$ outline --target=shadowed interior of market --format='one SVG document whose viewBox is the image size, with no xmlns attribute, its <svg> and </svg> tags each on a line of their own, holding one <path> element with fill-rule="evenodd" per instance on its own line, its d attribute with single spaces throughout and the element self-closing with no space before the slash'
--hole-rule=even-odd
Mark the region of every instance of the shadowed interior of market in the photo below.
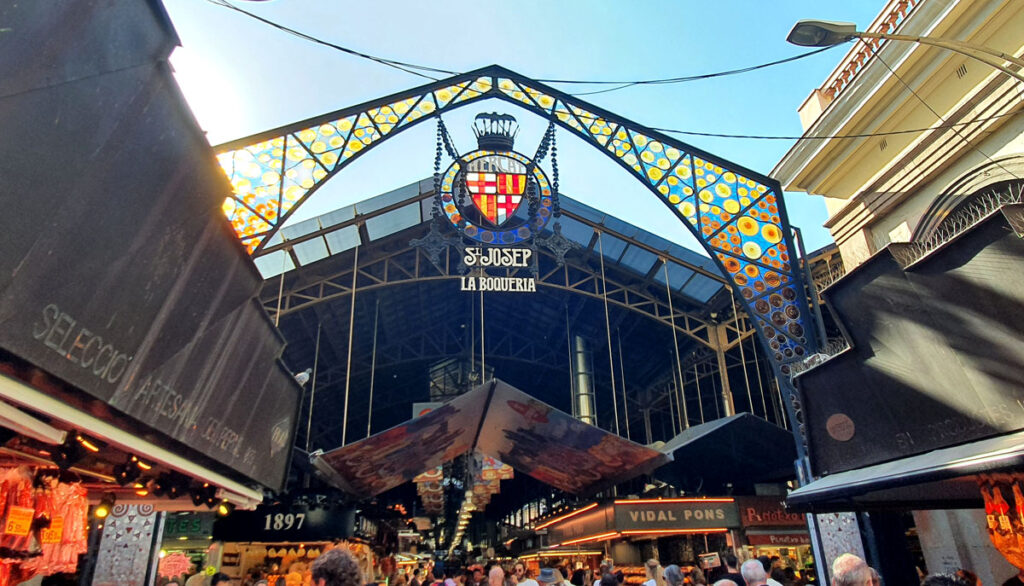
<svg viewBox="0 0 1024 586">
<path fill-rule="evenodd" d="M 459 292 L 461 252 L 453 245 L 434 263 L 424 249 L 409 245 L 429 234 L 432 184 L 427 180 L 282 230 L 282 241 L 256 260 L 267 278 L 260 299 L 270 315 L 280 315 L 280 328 L 289 342 L 284 359 L 297 371 L 309 369 L 293 467 L 293 485 L 325 483 L 343 487 L 349 502 L 373 495 L 381 506 L 401 502 L 407 511 L 437 510 L 433 501 L 424 505 L 415 491 L 424 483 L 407 483 L 382 493 L 327 472 L 322 478 L 304 464 L 311 452 L 319 463 L 344 445 L 356 450 L 369 437 L 396 436 L 391 442 L 409 443 L 397 430 L 426 404 L 434 408 L 473 390 L 483 378 L 503 380 L 567 419 L 583 415 L 610 436 L 653 447 L 652 454 L 682 455 L 673 462 L 644 467 L 640 460 L 612 475 L 564 492 L 530 476 L 530 469 L 518 469 L 478 511 L 476 522 L 482 532 L 491 519 L 539 514 L 557 500 L 566 508 L 618 480 L 617 492 L 648 496 L 754 494 L 754 485 L 792 479 L 794 451 L 770 368 L 754 342 L 745 315 L 737 315 L 727 290 L 707 259 L 562 195 L 562 230 L 575 244 L 560 267 L 553 254 L 540 248 L 537 293 L 482 294 Z M 408 453 L 387 451 L 398 461 L 414 460 L 408 479 L 438 467 L 429 489 L 444 495 L 448 530 L 456 529 L 464 495 L 472 492 L 475 459 L 460 454 L 444 463 L 441 449 L 431 454 L 405 446 Z M 359 238 L 367 238 L 360 246 L 354 310 L 352 295 L 354 250 Z M 535 458 L 566 439 L 558 438 L 528 448 Z M 300 503 L 324 497 L 312 488 L 294 492 Z M 558 457 L 571 477 L 574 458 Z M 296 267 L 280 274 L 283 254 Z M 739 415 L 726 415 L 725 396 Z M 370 239 L 367 224 L 385 235 Z M 351 347 L 351 377 L 345 376 Z M 500 453 L 483 453 L 500 461 Z"/>
</svg>

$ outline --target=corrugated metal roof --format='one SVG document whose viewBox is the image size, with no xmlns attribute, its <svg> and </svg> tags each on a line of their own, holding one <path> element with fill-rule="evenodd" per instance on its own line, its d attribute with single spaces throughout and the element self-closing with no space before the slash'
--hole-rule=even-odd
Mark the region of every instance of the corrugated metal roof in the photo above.
<svg viewBox="0 0 1024 586">
<path fill-rule="evenodd" d="M 430 220 L 432 181 L 423 180 L 348 206 L 282 228 L 255 263 L 266 279 L 350 249 L 360 243 L 369 244 Z M 708 303 L 725 287 L 717 265 L 707 256 L 679 245 L 560 193 L 562 235 L 595 254 L 602 249 L 606 262 L 644 278 L 656 267 L 660 259 L 665 259 L 671 289 L 697 302 Z M 651 276 L 659 283 L 666 284 L 665 269 L 657 268 Z M 365 225 L 365 234 L 360 237 L 358 224 Z M 595 236 L 599 229 L 599 241 Z"/>
</svg>

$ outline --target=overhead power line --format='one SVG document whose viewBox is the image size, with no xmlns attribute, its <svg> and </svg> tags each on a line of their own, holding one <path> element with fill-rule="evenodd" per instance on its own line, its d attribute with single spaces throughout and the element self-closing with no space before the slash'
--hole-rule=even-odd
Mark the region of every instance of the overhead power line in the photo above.
<svg viewBox="0 0 1024 586">
<path fill-rule="evenodd" d="M 421 65 L 372 55 L 333 43 L 286 26 L 243 9 L 226 0 L 206 0 L 210 3 L 230 9 L 269 26 L 307 41 L 360 58 L 400 70 L 407 73 L 435 81 L 440 79 L 428 74 L 434 73 L 452 76 L 461 74 L 456 71 Z M 576 97 L 610 92 L 640 85 L 658 85 L 683 83 L 741 74 L 787 63 L 812 56 L 839 45 L 835 45 L 818 49 L 783 59 L 757 65 L 711 73 L 688 76 L 626 81 L 559 79 L 539 79 L 535 81 L 546 83 L 589 85 L 613 85 L 617 87 L 572 94 Z M 719 138 L 765 140 L 815 140 L 854 139 L 919 133 L 937 129 L 954 128 L 1014 115 L 1021 112 L 1012 112 L 1004 114 L 957 123 L 915 129 L 873 133 L 834 135 L 766 135 L 718 133 L 660 128 L 652 128 L 661 132 L 681 135 Z"/>
<path fill-rule="evenodd" d="M 823 135 L 753 135 L 716 133 L 659 128 L 651 128 L 661 132 L 694 136 L 721 138 L 771 140 L 822 140 L 867 138 L 919 133 L 939 129 L 956 128 L 973 124 L 1021 114 L 1022 110 L 988 117 L 978 118 L 963 122 L 943 124 L 925 128 L 857 134 Z"/>
<path fill-rule="evenodd" d="M 555 79 L 538 79 L 537 81 L 547 83 L 576 84 L 588 84 L 617 85 L 618 87 L 584 93 L 578 93 L 573 95 L 589 95 L 614 91 L 638 85 L 656 85 L 682 83 L 740 74 L 787 63 L 809 57 L 836 47 L 828 46 L 786 58 L 762 64 L 718 72 L 679 77 L 659 79 L 626 81 L 563 80 Z"/>
<path fill-rule="evenodd" d="M 352 49 L 291 28 L 243 9 L 225 0 L 206 0 L 209 2 L 235 11 L 281 31 L 311 42 L 357 57 L 368 60 L 434 81 L 440 80 L 426 73 L 437 73 L 452 76 L 460 74 L 460 72 L 380 57 Z M 815 55 L 834 47 L 821 48 L 783 59 L 757 65 L 717 72 L 688 76 L 624 81 L 565 79 L 539 79 L 535 81 L 546 83 L 592 85 L 613 85 L 617 87 L 588 92 L 578 93 L 572 95 L 580 96 L 611 92 L 639 85 L 658 85 L 690 82 L 745 73 L 794 61 Z"/>
<path fill-rule="evenodd" d="M 210 3 L 233 10 L 274 28 L 308 41 L 348 54 L 365 59 L 421 77 L 435 81 L 440 79 L 420 72 L 423 71 L 457 76 L 458 72 L 434 68 L 380 57 L 368 54 L 333 43 L 288 27 L 245 10 L 225 0 L 206 0 Z"/>
</svg>

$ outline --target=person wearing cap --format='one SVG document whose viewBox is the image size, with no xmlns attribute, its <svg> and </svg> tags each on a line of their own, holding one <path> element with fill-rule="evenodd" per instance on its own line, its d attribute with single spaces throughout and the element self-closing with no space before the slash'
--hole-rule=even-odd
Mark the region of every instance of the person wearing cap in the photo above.
<svg viewBox="0 0 1024 586">
<path fill-rule="evenodd" d="M 559 570 L 552 568 L 542 568 L 536 579 L 540 586 L 565 586 L 565 581 Z"/>
</svg>

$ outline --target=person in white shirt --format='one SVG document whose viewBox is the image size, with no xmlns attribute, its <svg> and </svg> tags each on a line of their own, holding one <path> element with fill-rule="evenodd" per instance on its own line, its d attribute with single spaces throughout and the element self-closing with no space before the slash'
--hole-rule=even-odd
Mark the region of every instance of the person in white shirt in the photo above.
<svg viewBox="0 0 1024 586">
<path fill-rule="evenodd" d="M 517 561 L 514 566 L 514 574 L 516 581 L 519 586 L 539 586 L 536 580 L 529 577 L 528 576 L 525 564 Z"/>
</svg>

